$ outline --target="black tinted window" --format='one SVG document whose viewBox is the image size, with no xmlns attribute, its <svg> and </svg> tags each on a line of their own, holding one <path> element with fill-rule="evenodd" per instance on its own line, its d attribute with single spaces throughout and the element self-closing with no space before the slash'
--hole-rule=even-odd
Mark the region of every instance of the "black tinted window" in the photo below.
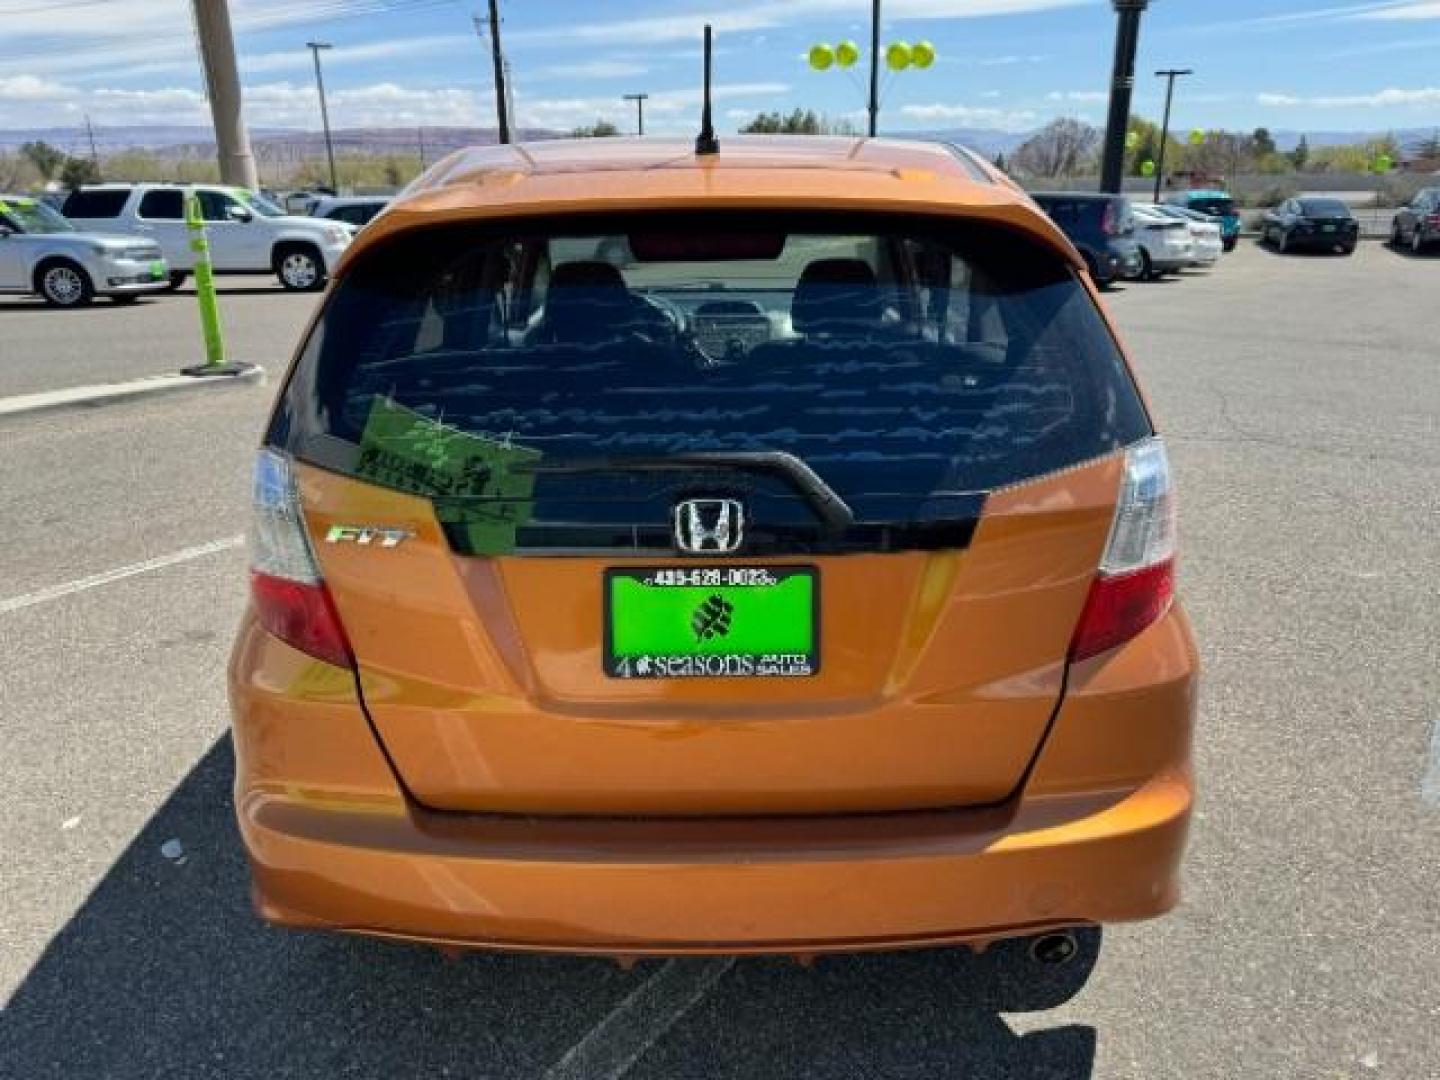
<svg viewBox="0 0 1440 1080">
<path fill-rule="evenodd" d="M 977 494 L 1103 455 L 1146 435 L 1150 427 L 1114 343 L 1091 299 L 1061 257 L 1015 233 L 942 222 L 718 214 L 539 223 L 517 229 L 455 228 L 410 234 L 370 253 L 339 283 L 293 377 L 272 439 L 327 467 L 431 496 L 523 501 L 527 520 L 663 527 L 673 498 L 674 477 L 648 475 L 637 463 L 694 454 L 792 454 L 866 522 L 876 525 L 942 521 L 975 508 Z M 759 524 L 794 529 L 814 525 L 812 511 L 783 478 L 752 475 L 737 466 L 735 476 L 722 466 L 690 478 L 690 487 L 743 483 Z M 413 461 L 415 440 L 501 471 L 518 460 L 537 473 L 519 488 L 494 485 L 492 473 L 443 476 Z M 386 433 L 409 443 L 387 447 Z"/>
<path fill-rule="evenodd" d="M 183 218 L 183 193 L 177 189 L 154 189 L 145 193 L 141 200 L 138 211 L 139 216 L 146 219 L 163 220 L 178 220 Z"/>
<path fill-rule="evenodd" d="M 1305 199 L 1299 201 L 1300 212 L 1309 217 L 1348 217 L 1352 214 L 1347 204 L 1335 199 Z"/>
<path fill-rule="evenodd" d="M 1188 205 L 1195 210 L 1209 215 L 1222 217 L 1233 213 L 1234 205 L 1232 199 L 1221 197 L 1201 197 L 1189 199 Z"/>
<path fill-rule="evenodd" d="M 197 192 L 203 220 L 216 222 L 233 221 L 228 211 L 232 207 L 241 207 L 240 203 L 231 196 L 225 193 L 208 190 L 202 190 Z"/>
<path fill-rule="evenodd" d="M 113 218 L 119 216 L 129 198 L 129 191 L 125 189 L 106 189 L 102 190 L 78 190 L 70 193 L 65 202 L 62 211 L 67 217 L 78 218 Z"/>
</svg>

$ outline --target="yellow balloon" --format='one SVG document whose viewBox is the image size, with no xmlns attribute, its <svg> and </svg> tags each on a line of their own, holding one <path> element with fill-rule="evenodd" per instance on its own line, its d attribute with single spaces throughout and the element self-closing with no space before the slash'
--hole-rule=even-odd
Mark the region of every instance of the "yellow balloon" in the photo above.
<svg viewBox="0 0 1440 1080">
<path fill-rule="evenodd" d="M 922 40 L 914 44 L 911 51 L 911 62 L 918 69 L 927 69 L 933 64 L 936 58 L 936 52 L 933 44 L 926 40 Z"/>
<path fill-rule="evenodd" d="M 890 43 L 886 52 L 886 61 L 889 68 L 897 72 L 903 70 L 912 63 L 912 51 L 910 46 L 902 41 Z"/>
<path fill-rule="evenodd" d="M 858 45 L 849 39 L 838 43 L 834 50 L 835 60 L 840 68 L 850 68 L 859 60 L 860 52 Z"/>
<path fill-rule="evenodd" d="M 834 52 L 828 44 L 815 44 L 809 51 L 808 58 L 810 67 L 817 71 L 823 71 L 828 69 L 834 64 L 836 57 Z"/>
<path fill-rule="evenodd" d="M 1193 146 L 1199 146 L 1205 142 L 1205 134 L 1203 130 L 1199 129 L 1193 129 L 1189 134 L 1189 143 Z"/>
</svg>

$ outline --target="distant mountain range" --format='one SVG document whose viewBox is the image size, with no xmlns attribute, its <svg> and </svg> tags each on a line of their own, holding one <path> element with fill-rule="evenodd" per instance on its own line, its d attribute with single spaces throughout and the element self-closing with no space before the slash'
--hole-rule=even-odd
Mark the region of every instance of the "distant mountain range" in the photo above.
<svg viewBox="0 0 1440 1080">
<path fill-rule="evenodd" d="M 422 143 L 430 161 L 457 148 L 498 143 L 496 128 L 427 127 L 419 128 L 350 128 L 333 130 L 332 137 L 338 153 L 417 153 Z M 126 150 L 144 150 L 166 157 L 200 157 L 214 154 L 213 132 L 208 126 L 114 126 L 94 129 L 95 149 L 104 156 Z M 324 152 L 323 132 L 293 129 L 251 127 L 251 144 L 258 157 L 296 159 Z M 32 129 L 0 129 L 0 150 L 13 150 L 29 141 L 44 141 L 75 155 L 89 153 L 89 136 L 83 128 L 40 128 Z M 563 133 L 543 129 L 521 128 L 516 133 L 519 139 L 556 138 Z"/>
<path fill-rule="evenodd" d="M 426 157 L 431 160 L 460 147 L 497 143 L 495 128 L 438 127 L 412 128 L 377 127 L 337 129 L 332 134 L 338 152 L 373 155 L 417 153 L 423 140 Z M 108 126 L 94 130 L 96 149 L 106 155 L 129 149 L 143 149 L 164 157 L 199 158 L 214 154 L 213 134 L 208 126 Z M 322 132 L 274 128 L 251 128 L 252 145 L 261 161 L 301 160 L 324 152 Z M 990 157 L 1000 153 L 1010 154 L 1035 132 L 969 128 L 951 128 L 892 133 L 958 142 Z M 1435 133 L 1433 128 L 1415 128 L 1390 131 L 1309 131 L 1271 129 L 1271 134 L 1281 151 L 1293 149 L 1303 135 L 1312 147 L 1351 144 L 1393 133 L 1403 147 Z M 25 142 L 43 140 L 75 155 L 89 151 L 89 137 L 83 128 L 47 128 L 0 130 L 0 150 L 14 150 Z M 520 129 L 518 138 L 530 140 L 560 137 L 565 133 L 546 129 Z"/>
</svg>

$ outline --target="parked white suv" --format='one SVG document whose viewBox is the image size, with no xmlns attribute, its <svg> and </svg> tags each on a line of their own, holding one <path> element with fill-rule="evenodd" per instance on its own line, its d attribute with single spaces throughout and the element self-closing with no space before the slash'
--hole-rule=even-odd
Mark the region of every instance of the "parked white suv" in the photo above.
<svg viewBox="0 0 1440 1080">
<path fill-rule="evenodd" d="M 263 196 L 244 189 L 217 185 L 194 185 L 206 223 L 214 269 L 222 273 L 274 273 L 287 290 L 304 291 L 321 289 L 356 230 L 345 224 L 289 215 Z M 78 226 L 124 233 L 157 241 L 171 264 L 170 286 L 177 288 L 194 269 L 194 257 L 184 219 L 184 185 L 137 183 L 88 186 L 70 193 L 61 211 Z"/>
<path fill-rule="evenodd" d="M 118 304 L 132 301 L 142 294 L 165 289 L 170 270 L 157 243 L 130 236 L 82 233 L 54 209 L 38 199 L 0 193 L 0 292 L 35 293 L 55 307 L 78 307 L 87 304 L 96 294 L 109 296 Z"/>
</svg>

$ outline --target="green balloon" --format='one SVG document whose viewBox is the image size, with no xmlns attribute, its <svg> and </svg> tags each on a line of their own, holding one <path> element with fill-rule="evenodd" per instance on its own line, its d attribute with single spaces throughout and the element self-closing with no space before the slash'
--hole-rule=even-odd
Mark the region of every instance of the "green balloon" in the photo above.
<svg viewBox="0 0 1440 1080">
<path fill-rule="evenodd" d="M 846 40 L 841 42 L 835 47 L 834 54 L 836 62 L 840 68 L 850 68 L 859 60 L 860 52 L 858 45 L 854 41 Z"/>
<path fill-rule="evenodd" d="M 1140 140 L 1140 136 L 1138 132 L 1133 130 L 1128 132 L 1125 138 L 1125 149 L 1134 151 L 1139 146 Z"/>
<path fill-rule="evenodd" d="M 1154 175 L 1156 168 L 1155 162 L 1151 160 L 1146 160 L 1141 162 L 1140 169 L 1141 175 L 1148 178 Z"/>
<path fill-rule="evenodd" d="M 911 63 L 917 68 L 922 70 L 930 68 L 936 59 L 936 52 L 932 43 L 927 40 L 921 40 L 913 45 L 911 51 Z"/>
<path fill-rule="evenodd" d="M 894 71 L 901 71 L 912 64 L 913 55 L 910 45 L 902 41 L 890 43 L 886 51 L 886 61 L 889 68 Z"/>
<path fill-rule="evenodd" d="M 1203 130 L 1197 128 L 1190 131 L 1188 140 L 1191 146 L 1199 146 L 1203 144 L 1205 140 L 1205 134 Z"/>
<path fill-rule="evenodd" d="M 829 45 L 821 43 L 812 46 L 808 54 L 808 61 L 811 68 L 817 71 L 825 71 L 833 65 L 836 59 L 835 53 Z"/>
<path fill-rule="evenodd" d="M 1374 168 L 1377 173 L 1389 172 L 1394 166 L 1394 160 L 1388 155 L 1382 154 L 1375 159 Z"/>
</svg>

